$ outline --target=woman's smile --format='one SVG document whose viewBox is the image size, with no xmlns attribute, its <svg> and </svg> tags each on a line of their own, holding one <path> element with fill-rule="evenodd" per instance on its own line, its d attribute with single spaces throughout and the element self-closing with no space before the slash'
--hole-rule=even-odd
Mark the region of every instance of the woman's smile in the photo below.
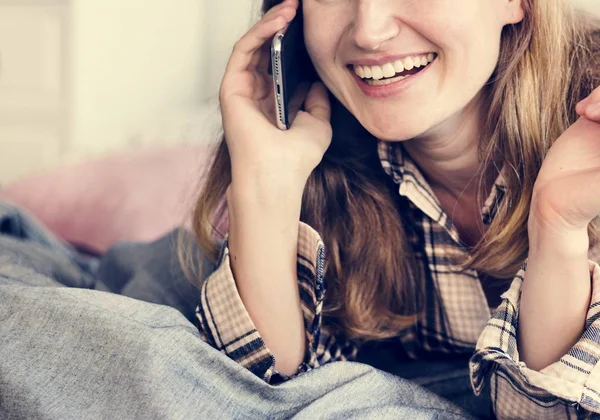
<svg viewBox="0 0 600 420">
<path fill-rule="evenodd" d="M 437 57 L 436 53 L 426 53 L 428 54 L 413 55 L 398 59 L 394 61 L 389 61 L 382 65 L 350 65 L 349 68 L 352 73 L 353 78 L 363 93 L 372 98 L 387 98 L 398 95 L 402 92 L 407 89 L 415 82 L 422 79 L 422 75 L 426 73 L 433 64 Z"/>
<path fill-rule="evenodd" d="M 399 58 L 394 59 L 388 58 L 366 60 L 359 62 L 354 62 L 350 64 L 355 73 L 360 77 L 371 84 L 375 84 L 382 79 L 404 76 L 414 73 L 423 68 L 433 61 L 436 57 L 436 53 L 427 53 L 423 54 L 412 54 Z"/>
</svg>

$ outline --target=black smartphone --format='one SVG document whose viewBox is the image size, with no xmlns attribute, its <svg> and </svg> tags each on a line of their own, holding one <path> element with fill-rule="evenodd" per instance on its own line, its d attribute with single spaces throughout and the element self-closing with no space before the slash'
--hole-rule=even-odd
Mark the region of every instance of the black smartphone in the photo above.
<svg viewBox="0 0 600 420">
<path fill-rule="evenodd" d="M 277 127 L 282 130 L 289 129 L 298 112 L 302 107 L 306 94 L 313 82 L 318 80 L 318 76 L 306 50 L 303 35 L 303 20 L 300 7 L 295 17 L 286 28 L 276 34 L 272 41 L 270 70 L 273 80 Z"/>
</svg>

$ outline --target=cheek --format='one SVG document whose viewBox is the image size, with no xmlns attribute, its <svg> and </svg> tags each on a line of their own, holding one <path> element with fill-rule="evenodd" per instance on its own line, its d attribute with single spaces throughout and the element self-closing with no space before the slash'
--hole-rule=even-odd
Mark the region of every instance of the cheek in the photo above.
<svg viewBox="0 0 600 420">
<path fill-rule="evenodd" d="M 449 72 L 456 77 L 461 79 L 473 88 L 482 88 L 484 84 L 488 81 L 496 67 L 499 56 L 500 33 L 495 33 L 487 28 L 483 28 L 475 33 L 466 33 L 461 42 L 455 49 L 455 54 L 448 57 Z"/>
<path fill-rule="evenodd" d="M 327 55 L 327 47 L 325 43 L 317 41 L 318 37 L 314 32 L 310 32 L 310 35 L 305 35 L 305 42 L 306 48 L 316 68 L 321 68 L 324 60 Z"/>
<path fill-rule="evenodd" d="M 335 43 L 331 35 L 327 33 L 323 33 L 319 27 L 307 26 L 305 24 L 305 44 L 308 52 L 319 74 L 323 70 L 330 66 L 332 61 L 335 56 Z"/>
<path fill-rule="evenodd" d="M 311 6 L 307 2 L 304 7 L 304 26 L 305 44 L 311 58 L 323 80 L 327 79 L 326 74 L 321 74 L 330 72 L 336 63 L 335 61 L 340 49 L 340 44 L 344 38 L 344 34 L 348 27 L 348 21 L 352 17 L 343 10 Z"/>
<path fill-rule="evenodd" d="M 437 46 L 442 54 L 446 55 L 448 59 L 468 60 L 466 64 L 478 62 L 485 62 L 489 60 L 490 56 L 497 55 L 500 36 L 503 26 L 496 15 L 497 11 L 489 5 L 486 0 L 430 0 L 429 2 L 421 1 L 418 6 L 421 13 L 415 14 L 409 25 L 421 36 Z M 434 7 L 428 8 L 424 5 L 432 6 L 431 3 L 435 3 Z M 458 9 L 461 13 L 455 13 Z"/>
<path fill-rule="evenodd" d="M 480 18 L 453 20 L 440 20 L 434 25 L 429 24 L 425 27 L 420 27 L 419 32 L 438 48 L 441 71 L 441 84 L 459 91 L 478 89 L 482 88 L 492 74 L 496 66 L 499 54 L 501 27 L 495 27 L 494 23 Z"/>
</svg>

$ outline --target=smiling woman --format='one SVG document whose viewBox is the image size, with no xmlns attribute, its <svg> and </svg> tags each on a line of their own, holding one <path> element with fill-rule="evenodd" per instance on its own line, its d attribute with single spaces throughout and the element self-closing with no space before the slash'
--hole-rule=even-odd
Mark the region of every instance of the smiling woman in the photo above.
<svg viewBox="0 0 600 420">
<path fill-rule="evenodd" d="M 216 273 L 204 280 L 198 315 L 209 342 L 270 383 L 285 380 L 331 361 L 355 360 L 364 343 L 390 339 L 413 359 L 443 354 L 474 354 L 471 363 L 472 385 L 478 394 L 490 382 L 496 415 L 500 418 L 559 418 L 583 411 L 598 412 L 600 385 L 590 375 L 600 343 L 583 330 L 597 319 L 591 284 L 596 291 L 600 268 L 585 257 L 600 239 L 595 217 L 600 211 L 597 176 L 600 164 L 592 145 L 600 135 L 599 87 L 600 83 L 600 25 L 587 14 L 577 12 L 567 0 L 493 0 L 377 1 L 264 0 L 262 20 L 236 43 L 219 90 L 225 134 L 194 213 L 194 229 L 202 249 L 220 261 Z M 304 15 L 304 42 L 320 79 L 307 95 L 303 109 L 288 132 L 279 132 L 265 114 L 273 100 L 267 67 L 269 39 L 300 12 Z M 229 230 L 222 249 L 215 244 L 212 225 L 228 216 Z M 225 296 L 238 303 L 222 312 L 220 320 L 212 313 Z M 236 316 L 235 327 L 223 320 Z"/>
</svg>

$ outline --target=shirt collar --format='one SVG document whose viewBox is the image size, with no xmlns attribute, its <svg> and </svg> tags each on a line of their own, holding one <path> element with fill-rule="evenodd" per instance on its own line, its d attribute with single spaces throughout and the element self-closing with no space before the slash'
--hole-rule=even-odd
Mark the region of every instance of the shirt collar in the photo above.
<svg viewBox="0 0 600 420">
<path fill-rule="evenodd" d="M 458 233 L 453 227 L 451 221 L 443 210 L 440 203 L 419 168 L 406 152 L 401 143 L 394 143 L 378 140 L 378 153 L 381 164 L 384 170 L 394 181 L 399 187 L 399 194 L 407 198 L 422 211 L 433 220 L 441 224 L 457 242 L 459 242 Z M 506 192 L 505 173 L 506 165 L 504 165 L 497 176 L 492 189 L 481 210 L 482 220 L 487 225 L 491 223 Z"/>
</svg>

